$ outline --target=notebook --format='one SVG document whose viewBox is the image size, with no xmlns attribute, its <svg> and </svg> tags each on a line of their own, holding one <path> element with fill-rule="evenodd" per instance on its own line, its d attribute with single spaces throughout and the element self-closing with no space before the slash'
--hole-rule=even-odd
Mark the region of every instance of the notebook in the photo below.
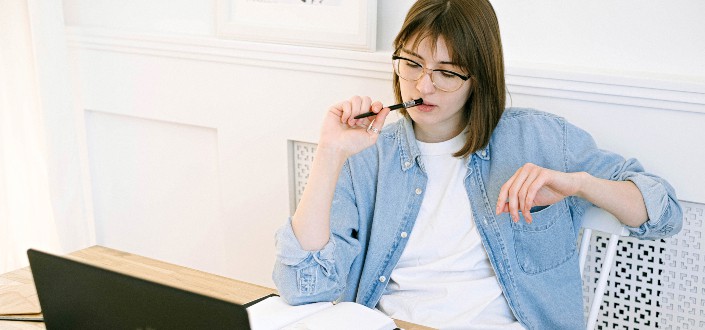
<svg viewBox="0 0 705 330">
<path fill-rule="evenodd" d="M 240 329 L 249 330 L 250 326 L 247 312 L 244 306 L 122 274 L 50 254 L 30 249 L 28 253 L 31 269 L 47 329 L 137 329 L 141 330 L 172 329 Z"/>
<path fill-rule="evenodd" d="M 394 320 L 381 312 L 353 302 L 340 302 L 336 304 L 329 302 L 320 302 L 294 306 L 288 304 L 280 297 L 273 294 L 250 304 L 247 308 L 253 330 L 328 330 L 332 329 L 341 330 L 397 330 Z"/>
</svg>

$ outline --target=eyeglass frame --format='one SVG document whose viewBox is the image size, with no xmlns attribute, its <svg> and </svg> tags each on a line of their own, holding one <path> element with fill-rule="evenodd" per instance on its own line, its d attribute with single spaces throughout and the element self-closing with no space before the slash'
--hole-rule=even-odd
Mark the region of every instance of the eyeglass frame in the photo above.
<svg viewBox="0 0 705 330">
<path fill-rule="evenodd" d="M 419 63 L 411 59 L 401 56 L 396 55 L 392 55 L 393 64 L 393 68 L 396 74 L 402 79 L 408 81 L 418 81 L 428 72 L 430 73 L 430 77 L 431 81 L 435 88 L 445 92 L 454 92 L 460 89 L 466 81 L 470 79 L 473 76 L 467 76 L 453 71 L 442 69 L 430 69 Z M 433 79 L 433 72 L 443 72 L 448 73 L 454 75 L 463 80 L 463 82 L 456 89 L 452 90 L 448 90 L 438 87 Z M 397 71 L 399 70 L 398 65 L 394 65 L 394 60 L 404 60 L 409 61 L 417 65 L 422 69 L 421 73 L 417 78 L 412 80 L 402 77 Z"/>
</svg>

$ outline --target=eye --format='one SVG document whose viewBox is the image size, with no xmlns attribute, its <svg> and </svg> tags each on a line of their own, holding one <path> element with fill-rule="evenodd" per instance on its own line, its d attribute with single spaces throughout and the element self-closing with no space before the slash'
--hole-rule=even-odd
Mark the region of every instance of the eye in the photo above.
<svg viewBox="0 0 705 330">
<path fill-rule="evenodd" d="M 405 65 L 411 68 L 421 68 L 421 65 L 410 60 L 404 60 Z"/>
<path fill-rule="evenodd" d="M 443 77 L 446 78 L 455 78 L 459 76 L 455 73 L 451 71 L 443 70 L 437 70 L 437 72 L 440 72 Z"/>
</svg>

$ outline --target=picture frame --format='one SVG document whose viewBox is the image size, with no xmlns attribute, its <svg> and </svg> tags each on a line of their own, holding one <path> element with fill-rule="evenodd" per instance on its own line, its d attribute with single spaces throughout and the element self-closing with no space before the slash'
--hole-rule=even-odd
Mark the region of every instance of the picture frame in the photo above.
<svg viewBox="0 0 705 330">
<path fill-rule="evenodd" d="M 343 49 L 372 52 L 376 51 L 376 42 L 377 0 L 216 0 L 216 28 L 218 37 L 249 41 Z"/>
</svg>

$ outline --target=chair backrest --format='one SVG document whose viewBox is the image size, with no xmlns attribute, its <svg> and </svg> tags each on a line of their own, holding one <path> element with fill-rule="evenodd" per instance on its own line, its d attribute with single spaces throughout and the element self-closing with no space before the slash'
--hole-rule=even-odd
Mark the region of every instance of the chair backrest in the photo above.
<svg viewBox="0 0 705 330">
<path fill-rule="evenodd" d="M 585 264 L 593 229 L 610 235 L 609 242 L 603 261 L 598 282 L 589 311 L 587 322 L 587 330 L 591 330 L 595 328 L 598 315 L 605 291 L 609 274 L 613 264 L 614 257 L 617 251 L 617 247 L 620 237 L 624 236 L 628 236 L 629 233 L 623 224 L 616 219 L 611 213 L 597 207 L 590 207 L 586 212 L 582 223 L 583 233 L 579 252 L 580 262 L 580 271 L 582 276 Z"/>
</svg>

